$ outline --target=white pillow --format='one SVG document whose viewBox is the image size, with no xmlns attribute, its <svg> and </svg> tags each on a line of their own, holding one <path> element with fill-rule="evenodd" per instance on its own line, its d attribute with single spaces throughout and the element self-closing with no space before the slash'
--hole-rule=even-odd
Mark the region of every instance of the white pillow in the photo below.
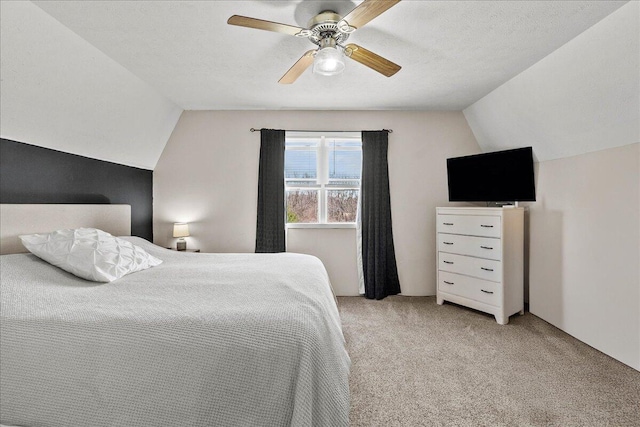
<svg viewBox="0 0 640 427">
<path fill-rule="evenodd" d="M 146 269 L 161 264 L 161 260 L 149 254 L 143 249 L 125 240 L 113 236 L 101 230 L 89 228 L 59 230 L 51 233 L 26 235 L 19 236 L 24 246 L 32 253 L 53 265 L 84 279 L 99 282 L 110 282 L 131 273 Z"/>
</svg>

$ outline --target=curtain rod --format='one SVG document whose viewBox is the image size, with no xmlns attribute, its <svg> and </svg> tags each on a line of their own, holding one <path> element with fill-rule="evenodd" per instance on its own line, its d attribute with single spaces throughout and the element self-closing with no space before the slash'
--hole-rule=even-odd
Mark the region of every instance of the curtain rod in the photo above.
<svg viewBox="0 0 640 427">
<path fill-rule="evenodd" d="M 361 130 L 356 131 L 334 130 L 287 130 L 285 131 L 292 132 L 317 132 L 338 133 L 344 133 L 361 132 Z M 261 128 L 250 128 L 250 132 L 254 132 L 262 130 Z M 382 129 L 382 131 L 386 131 L 389 133 L 393 133 L 393 130 L 389 129 Z"/>
</svg>

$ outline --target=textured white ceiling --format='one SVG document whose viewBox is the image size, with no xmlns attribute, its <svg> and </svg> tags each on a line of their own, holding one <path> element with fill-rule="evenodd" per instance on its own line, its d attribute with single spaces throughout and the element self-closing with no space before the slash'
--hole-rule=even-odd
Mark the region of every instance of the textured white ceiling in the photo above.
<svg viewBox="0 0 640 427">
<path fill-rule="evenodd" d="M 158 2 L 136 1 L 40 1 L 35 3 L 46 12 L 184 109 L 338 109 L 461 110 L 546 56 L 624 4 L 616 1 L 403 1 L 358 31 L 349 39 L 401 65 L 403 69 L 393 77 L 387 78 L 350 60 L 343 75 L 332 78 L 315 77 L 309 70 L 292 85 L 280 85 L 276 82 L 302 54 L 314 46 L 307 40 L 265 31 L 229 26 L 226 21 L 232 13 L 302 26 L 317 12 L 329 8 L 345 14 L 360 2 L 342 1 L 243 1 L 170 1 Z"/>
<path fill-rule="evenodd" d="M 317 12 L 330 7 L 343 15 L 360 2 L 282 1 L 157 1 L 98 1 L 38 2 L 1 0 L 0 133 L 2 137 L 100 159 L 153 169 L 182 109 L 212 109 L 459 110 L 473 104 L 465 113 L 482 147 L 487 150 L 526 143 L 538 147 L 543 159 L 599 149 L 628 141 L 624 130 L 636 127 L 625 106 L 638 104 L 632 88 L 618 83 L 637 71 L 638 64 L 628 66 L 639 36 L 626 55 L 625 35 L 614 25 L 596 25 L 600 32 L 586 31 L 627 2 L 605 1 L 484 1 L 446 2 L 404 0 L 357 32 L 349 39 L 404 66 L 398 74 L 388 79 L 351 60 L 344 75 L 330 79 L 313 76 L 309 69 L 294 85 L 282 86 L 276 81 L 311 45 L 308 41 L 269 32 L 229 26 L 225 21 L 234 13 L 303 26 Z M 615 104 L 622 98 L 630 100 L 627 104 Z"/>
</svg>

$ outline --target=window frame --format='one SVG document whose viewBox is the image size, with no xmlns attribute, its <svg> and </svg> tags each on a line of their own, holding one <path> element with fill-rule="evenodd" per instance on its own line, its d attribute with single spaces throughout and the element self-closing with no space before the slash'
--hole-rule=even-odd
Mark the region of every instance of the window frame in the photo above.
<svg viewBox="0 0 640 427">
<path fill-rule="evenodd" d="M 349 147 L 344 147 L 339 151 L 362 151 L 362 140 L 360 132 L 287 132 L 285 134 L 285 150 L 316 151 L 316 178 L 285 178 L 285 194 L 291 190 L 315 190 L 318 194 L 318 202 L 317 223 L 291 223 L 285 222 L 286 228 L 356 228 L 356 219 L 352 222 L 328 222 L 328 201 L 327 192 L 335 190 L 360 190 L 361 182 L 361 177 L 357 179 L 329 179 L 329 157 L 330 147 L 326 140 L 331 139 L 351 140 L 359 142 L 359 146 Z M 303 141 L 312 141 L 317 144 L 314 148 L 300 147 L 287 147 L 287 142 L 292 140 Z M 314 185 L 302 186 L 288 185 L 287 180 L 296 181 L 311 181 L 317 183 Z M 357 181 L 357 184 L 350 185 L 330 186 L 331 181 Z M 287 200 L 285 196 L 285 213 Z"/>
</svg>

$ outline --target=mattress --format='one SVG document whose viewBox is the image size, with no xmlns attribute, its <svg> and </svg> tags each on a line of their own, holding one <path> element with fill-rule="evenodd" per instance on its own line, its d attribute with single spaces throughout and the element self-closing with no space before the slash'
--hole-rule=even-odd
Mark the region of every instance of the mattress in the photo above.
<svg viewBox="0 0 640 427">
<path fill-rule="evenodd" d="M 345 346 L 339 316 L 325 268 L 316 257 L 298 254 L 185 254 L 161 248 L 137 237 L 125 238 L 163 260 L 162 264 L 106 284 L 85 281 L 50 265 L 31 254 L 1 255 L 0 259 L 0 424 L 28 426 L 255 426 L 348 426 L 349 397 L 348 378 L 350 362 Z"/>
</svg>

